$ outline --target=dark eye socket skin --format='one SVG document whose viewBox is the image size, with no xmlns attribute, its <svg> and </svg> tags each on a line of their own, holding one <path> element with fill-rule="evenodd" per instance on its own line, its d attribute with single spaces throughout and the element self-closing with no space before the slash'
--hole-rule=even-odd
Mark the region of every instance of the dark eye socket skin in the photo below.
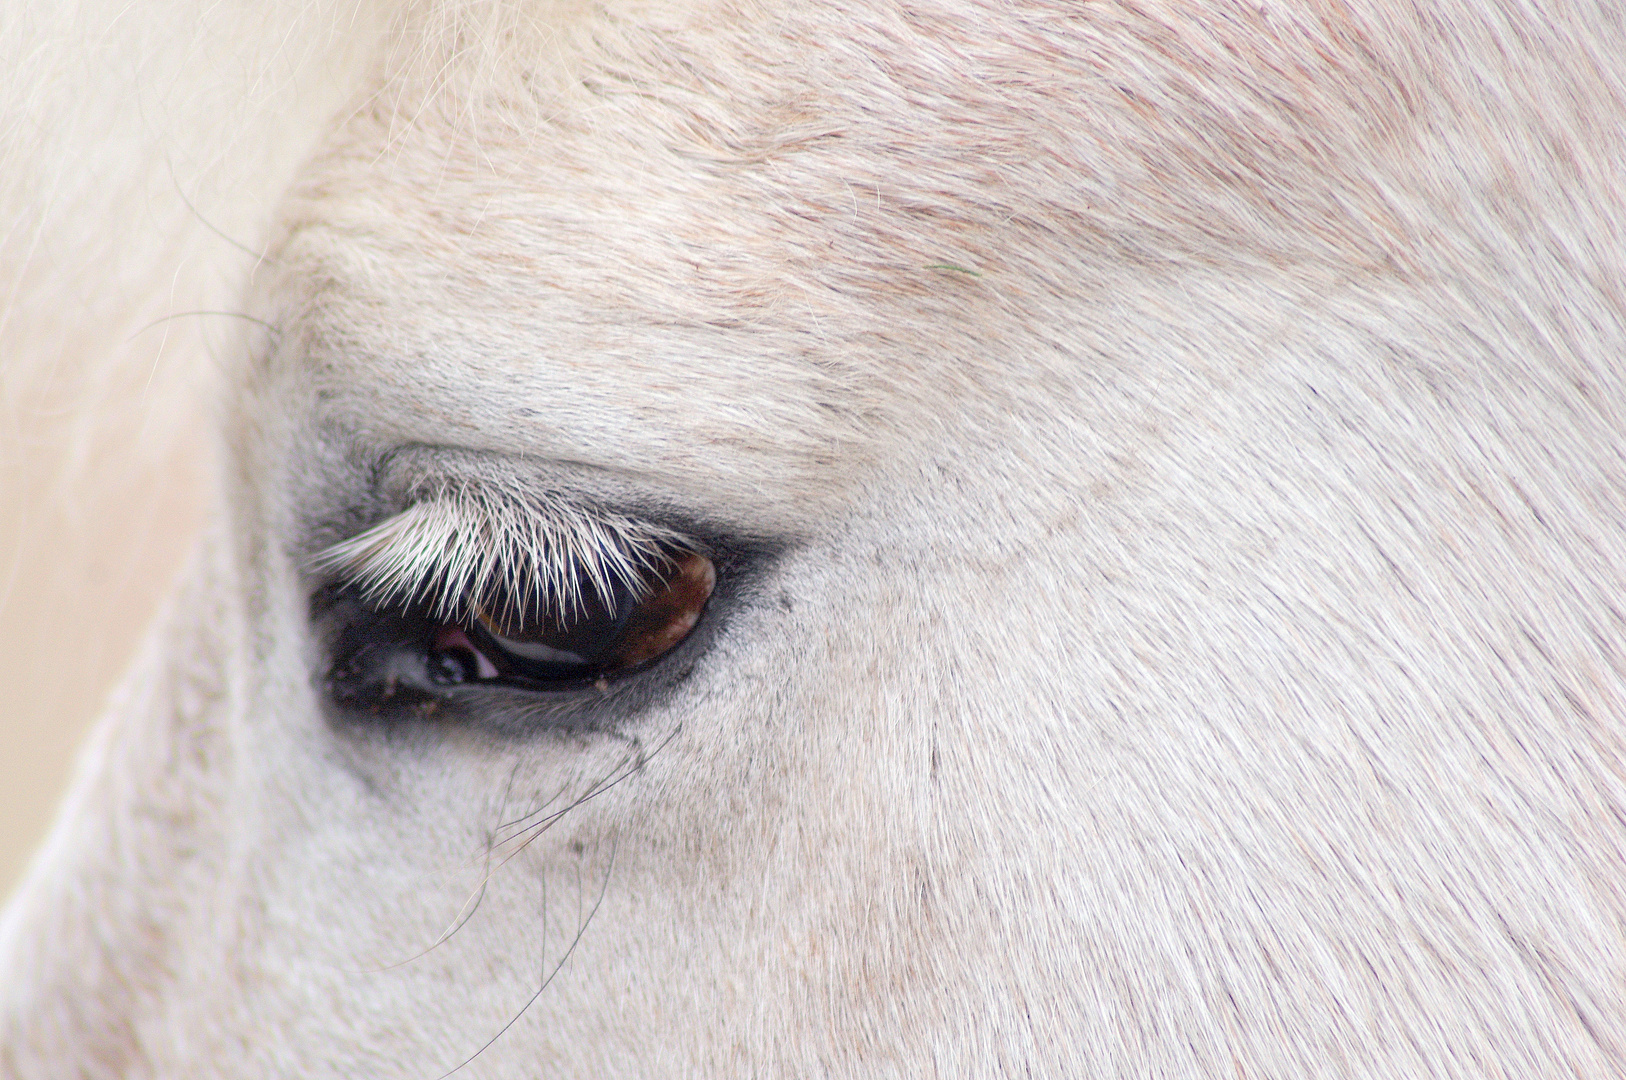
<svg viewBox="0 0 1626 1080">
<path fill-rule="evenodd" d="M 415 706 L 418 712 L 488 686 L 522 692 L 567 692 L 606 688 L 609 681 L 650 667 L 681 644 L 699 622 L 717 581 L 716 567 L 710 557 L 694 552 L 673 552 L 648 575 L 641 590 L 628 583 L 616 584 L 606 599 L 590 588 L 583 588 L 580 602 L 567 612 L 495 598 L 457 623 L 437 618 L 424 604 L 382 610 L 369 604 L 350 587 L 330 587 L 314 597 L 313 615 L 329 629 L 332 661 L 324 687 L 338 706 L 375 715 Z"/>
</svg>

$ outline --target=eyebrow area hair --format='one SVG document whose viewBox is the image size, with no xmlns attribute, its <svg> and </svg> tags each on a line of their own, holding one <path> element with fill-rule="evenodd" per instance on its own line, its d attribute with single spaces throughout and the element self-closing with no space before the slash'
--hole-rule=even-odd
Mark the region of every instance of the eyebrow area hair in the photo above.
<svg viewBox="0 0 1626 1080">
<path fill-rule="evenodd" d="M 435 617 L 451 621 L 470 618 L 476 609 L 504 619 L 541 607 L 560 612 L 581 610 L 591 589 L 602 603 L 610 604 L 617 587 L 645 592 L 651 573 L 670 562 L 674 552 L 699 550 L 700 546 L 682 533 L 647 521 L 592 507 L 555 495 L 522 490 L 517 484 L 486 480 L 450 481 L 423 492 L 405 509 L 353 537 L 324 549 L 311 560 L 312 568 L 358 589 L 363 599 L 376 606 L 425 604 Z"/>
</svg>

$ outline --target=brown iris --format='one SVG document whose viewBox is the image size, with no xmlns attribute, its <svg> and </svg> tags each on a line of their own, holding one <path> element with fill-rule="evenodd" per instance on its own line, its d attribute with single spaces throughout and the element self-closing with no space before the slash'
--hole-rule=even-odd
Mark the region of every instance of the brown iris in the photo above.
<svg viewBox="0 0 1626 1080">
<path fill-rule="evenodd" d="M 639 589 L 630 584 L 616 584 L 606 593 L 584 584 L 575 603 L 553 606 L 495 601 L 475 609 L 473 619 L 460 626 L 445 626 L 437 633 L 430 659 L 439 682 L 498 680 L 556 686 L 590 682 L 637 668 L 665 654 L 682 641 L 696 625 L 716 582 L 715 568 L 709 559 L 697 553 L 675 553 L 665 558 Z"/>
</svg>

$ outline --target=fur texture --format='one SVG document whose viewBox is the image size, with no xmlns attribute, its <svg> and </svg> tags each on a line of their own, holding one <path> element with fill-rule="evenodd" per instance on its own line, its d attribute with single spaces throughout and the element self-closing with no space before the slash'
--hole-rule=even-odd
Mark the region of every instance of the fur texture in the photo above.
<svg viewBox="0 0 1626 1080">
<path fill-rule="evenodd" d="M 1626 700 L 1623 209 L 1626 186 L 1626 31 L 1608 6 L 1390 3 L 924 3 L 428 4 L 354 17 L 279 11 L 327 58 L 303 99 L 283 86 L 249 122 L 177 130 L 271 149 L 232 219 L 264 258 L 235 277 L 248 319 L 218 349 L 226 367 L 219 511 L 187 578 L 97 735 L 57 830 L 3 923 L 0 1062 L 10 1075 L 1459 1077 L 1612 1076 L 1626 1069 Z M 591 724 L 494 724 L 512 697 L 467 695 L 421 717 L 350 716 L 324 699 L 312 555 L 446 520 L 436 544 L 515 566 L 481 536 L 500 507 L 501 533 L 596 540 L 548 523 L 613 522 L 617 543 L 679 534 L 736 554 L 699 631 L 667 661 L 575 705 Z M 67 151 L 42 145 L 6 157 L 19 207 Z M 156 160 L 161 139 L 102 152 L 120 170 Z M 116 294 L 133 312 L 152 302 L 150 275 Z M 459 490 L 459 511 L 410 493 Z"/>
</svg>

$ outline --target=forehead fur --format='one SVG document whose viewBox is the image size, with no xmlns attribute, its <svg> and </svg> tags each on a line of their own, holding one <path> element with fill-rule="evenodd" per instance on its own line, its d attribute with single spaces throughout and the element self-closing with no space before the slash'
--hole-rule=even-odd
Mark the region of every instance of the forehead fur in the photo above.
<svg viewBox="0 0 1626 1080">
<path fill-rule="evenodd" d="M 1438 66 L 1415 72 L 1377 49 L 1400 31 L 1375 14 L 1218 6 L 938 2 L 897 7 L 883 4 L 602 6 L 537 8 L 438 7 L 401 30 L 376 89 L 335 147 L 398 166 L 439 189 L 481 178 L 569 197 L 554 214 L 578 225 L 630 221 L 645 258 L 703 267 L 696 305 L 722 303 L 747 318 L 785 290 L 804 295 L 852 292 L 904 302 L 941 293 L 940 266 L 960 267 L 1073 296 L 1080 271 L 1093 279 L 1120 268 L 1327 260 L 1343 267 L 1387 268 L 1406 257 L 1404 231 L 1368 144 L 1381 140 L 1393 160 L 1436 118 L 1419 114 L 1409 81 L 1448 77 Z M 489 216 L 483 204 L 445 198 L 446 226 L 466 230 Z"/>
<path fill-rule="evenodd" d="M 1096 327 L 1139 325 L 1128 299 L 1189 273 L 1271 282 L 1280 296 L 1350 284 L 1429 289 L 1529 227 L 1528 207 L 1554 185 L 1608 191 L 1619 168 L 1597 119 L 1620 90 L 1595 52 L 1559 70 L 1509 17 L 1479 8 L 1438 19 L 1408 8 L 1368 5 L 983 3 L 931 0 L 919 4 L 429 5 L 398 26 L 372 92 L 339 130 L 291 208 L 284 254 L 325 286 L 339 324 L 368 327 L 375 340 L 343 342 L 356 357 L 456 354 L 502 381 L 517 378 L 550 401 L 583 400 L 598 442 L 615 430 L 653 431 L 636 456 L 684 439 L 728 446 L 738 470 L 824 474 L 853 464 L 899 416 L 903 429 L 1032 382 L 1077 375 L 1082 357 L 1123 352 Z M 1589 239 L 1619 232 L 1618 222 L 1555 217 L 1548 224 L 1591 280 L 1609 260 L 1587 254 Z M 1477 135 L 1486 116 L 1510 136 L 1492 156 Z M 1212 334 L 1213 310 L 1190 317 L 1192 334 Z M 1543 32 L 1563 34 L 1566 11 L 1551 12 Z M 712 403 L 696 432 L 692 402 Z M 1521 99 L 1528 116 L 1493 115 Z M 1611 199 L 1586 197 L 1571 207 L 1609 207 Z M 1161 323 L 1181 319 L 1157 299 Z"/>
<path fill-rule="evenodd" d="M 778 196 L 779 234 L 819 235 L 853 217 L 848 185 L 877 188 L 894 227 L 877 232 L 859 200 L 857 230 L 881 252 L 970 232 L 994 233 L 961 254 L 996 256 L 999 238 L 1022 240 L 1037 226 L 1092 243 L 1098 254 L 1169 264 L 1183 259 L 1320 257 L 1384 268 L 1408 254 L 1405 201 L 1439 180 L 1473 179 L 1476 190 L 1565 159 L 1568 179 L 1597 181 L 1620 88 L 1598 20 L 1561 4 L 1542 11 L 1540 26 L 1489 5 L 1444 5 L 1424 11 L 1401 3 L 1102 3 L 930 0 L 920 3 L 580 3 L 552 0 L 525 4 L 440 4 L 414 10 L 390 48 L 374 103 L 396 136 L 426 120 L 449 128 L 474 151 L 482 141 L 543 140 L 591 172 L 682 163 L 745 196 Z M 1529 144 L 1506 146 L 1507 160 L 1439 160 L 1435 152 L 1462 141 L 1487 154 L 1480 121 L 1496 116 Z M 1544 40 L 1565 38 L 1566 63 L 1557 66 Z"/>
</svg>

